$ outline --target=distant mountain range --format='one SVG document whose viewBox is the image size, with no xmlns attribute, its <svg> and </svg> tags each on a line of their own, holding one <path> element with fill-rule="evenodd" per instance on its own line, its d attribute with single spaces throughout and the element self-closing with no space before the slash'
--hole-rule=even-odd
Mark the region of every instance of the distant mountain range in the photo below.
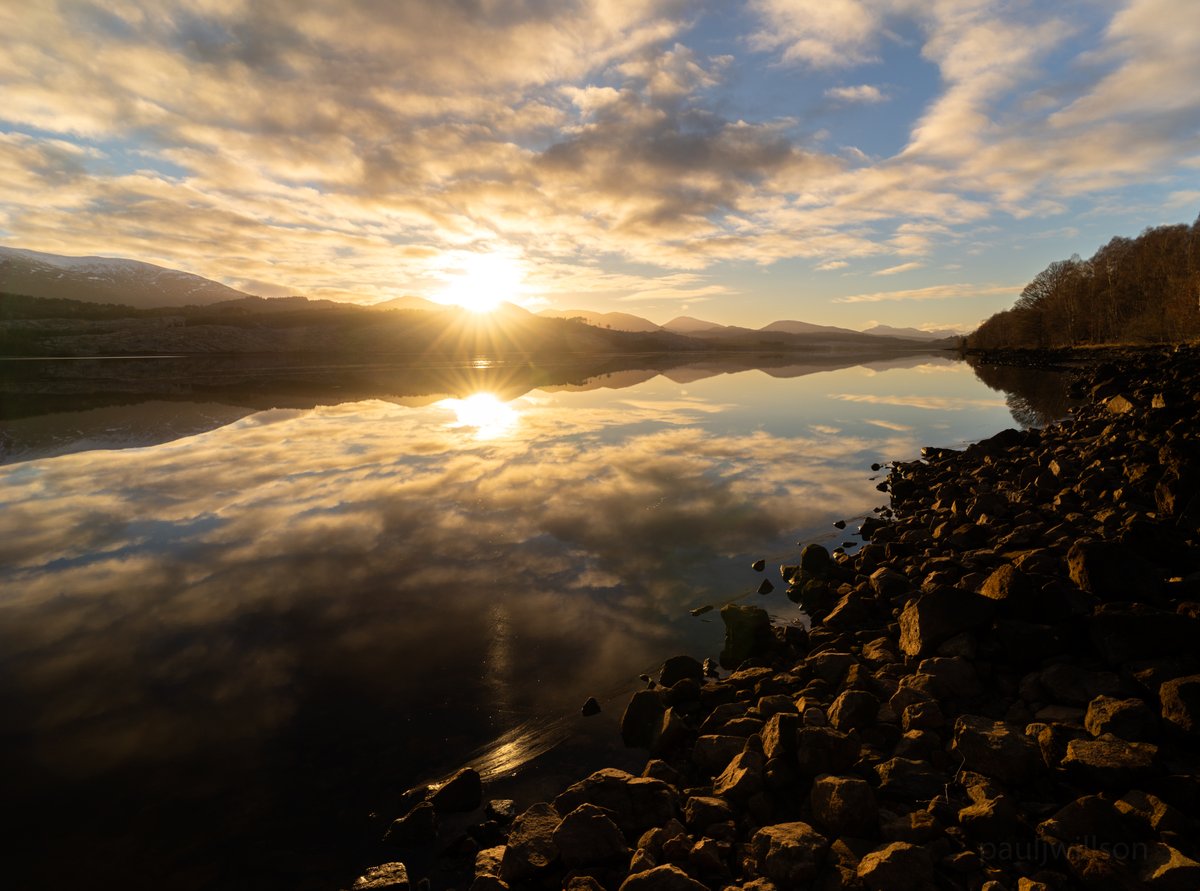
<svg viewBox="0 0 1200 891">
<path fill-rule="evenodd" d="M 895 352 L 933 345 L 955 332 L 876 326 L 865 332 L 784 319 L 754 330 L 681 315 L 661 326 L 630 313 L 548 309 L 536 315 L 507 303 L 485 320 L 466 311 L 413 296 L 402 296 L 369 306 L 301 297 L 267 298 L 250 295 L 203 277 L 134 260 L 98 257 L 70 257 L 0 246 L 0 337 L 0 352 L 9 355 L 72 355 L 229 352 L 426 351 L 457 343 L 460 351 L 473 344 L 479 351 L 537 351 L 814 350 L 822 352 Z"/>
</svg>

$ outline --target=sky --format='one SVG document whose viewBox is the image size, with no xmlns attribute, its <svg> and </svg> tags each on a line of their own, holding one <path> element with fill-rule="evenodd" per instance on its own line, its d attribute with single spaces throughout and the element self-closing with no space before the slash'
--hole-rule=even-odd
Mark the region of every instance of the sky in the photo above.
<svg viewBox="0 0 1200 891">
<path fill-rule="evenodd" d="M 61 254 L 127 257 L 194 272 L 261 296 L 303 295 L 369 303 L 409 294 L 445 301 L 482 288 L 534 310 L 548 308 L 630 312 L 660 323 L 679 315 L 757 327 L 781 318 L 861 328 L 877 323 L 967 329 L 1010 303 L 1045 265 L 1155 225 L 1194 221 L 1200 210 L 1200 20 L 1193 0 L 350 0 L 0 0 L 0 244 Z"/>
</svg>

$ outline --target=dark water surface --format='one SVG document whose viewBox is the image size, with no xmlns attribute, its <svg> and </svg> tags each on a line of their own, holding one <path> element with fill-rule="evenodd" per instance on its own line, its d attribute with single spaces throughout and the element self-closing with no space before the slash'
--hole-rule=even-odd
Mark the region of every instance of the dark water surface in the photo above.
<svg viewBox="0 0 1200 891">
<path fill-rule="evenodd" d="M 694 619 L 691 608 L 746 597 L 786 621 L 800 616 L 780 592 L 760 597 L 750 562 L 795 560 L 798 540 L 838 545 L 884 499 L 868 465 L 916 455 L 922 444 L 954 446 L 1061 412 L 1059 384 L 1042 372 L 985 385 L 969 366 L 934 354 L 835 367 L 777 357 L 612 361 L 602 366 L 479 363 L 435 368 L 169 360 L 8 365 L 1 370 L 0 495 L 0 753 L 7 888 L 336 888 L 379 857 L 380 819 L 394 817 L 401 791 L 472 761 L 501 789 L 521 790 L 522 762 L 571 774 L 613 758 L 614 722 L 637 676 L 676 652 L 715 656 L 723 633 L 715 612 Z M 589 694 L 605 704 L 600 718 L 576 717 Z"/>
</svg>

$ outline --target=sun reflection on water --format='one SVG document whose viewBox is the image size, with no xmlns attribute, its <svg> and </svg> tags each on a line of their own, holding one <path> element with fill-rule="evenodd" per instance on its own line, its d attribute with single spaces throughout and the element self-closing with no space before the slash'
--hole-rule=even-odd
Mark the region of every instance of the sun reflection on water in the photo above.
<svg viewBox="0 0 1200 891">
<path fill-rule="evenodd" d="M 483 440 L 498 438 L 508 433 L 516 426 L 519 416 L 517 410 L 491 393 L 480 392 L 462 399 L 453 398 L 442 400 L 438 405 L 453 411 L 456 416 L 455 421 L 446 426 L 453 428 L 473 428 L 475 438 Z"/>
</svg>

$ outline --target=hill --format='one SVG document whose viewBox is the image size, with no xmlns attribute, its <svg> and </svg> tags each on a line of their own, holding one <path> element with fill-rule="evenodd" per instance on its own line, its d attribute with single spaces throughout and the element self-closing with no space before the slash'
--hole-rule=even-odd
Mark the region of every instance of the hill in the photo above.
<svg viewBox="0 0 1200 891">
<path fill-rule="evenodd" d="M 660 326 L 644 318 L 629 313 L 617 312 L 602 313 L 588 310 L 543 310 L 537 315 L 549 318 L 572 319 L 581 319 L 588 325 L 615 330 L 633 332 L 647 332 L 663 330 Z"/>
</svg>

